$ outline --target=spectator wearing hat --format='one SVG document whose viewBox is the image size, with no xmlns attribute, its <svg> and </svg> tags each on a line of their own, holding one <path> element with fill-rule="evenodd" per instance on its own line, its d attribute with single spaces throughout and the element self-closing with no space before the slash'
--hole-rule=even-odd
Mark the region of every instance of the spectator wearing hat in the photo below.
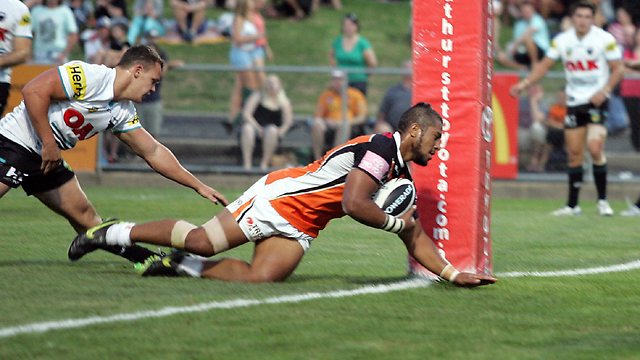
<svg viewBox="0 0 640 360">
<path fill-rule="evenodd" d="M 85 61 L 94 64 L 100 64 L 104 63 L 106 55 L 110 45 L 111 39 L 110 31 L 111 21 L 108 17 L 104 16 L 96 20 L 96 29 L 88 29 L 83 32 L 81 36 L 84 46 Z"/>
<path fill-rule="evenodd" d="M 368 68 L 375 68 L 377 65 L 377 59 L 374 51 L 368 39 L 360 34 L 360 26 L 358 17 L 353 13 L 346 14 L 342 21 L 342 33 L 333 42 L 331 47 L 329 56 L 331 66 L 335 66 L 349 70 L 364 70 Z M 348 79 L 349 86 L 357 88 L 366 96 L 367 92 L 368 74 L 362 71 L 357 72 L 349 72 Z"/>
<path fill-rule="evenodd" d="M 323 91 L 318 100 L 312 124 L 312 145 L 313 155 L 315 159 L 319 159 L 326 148 L 335 146 L 342 143 L 347 139 L 364 134 L 364 126 L 366 121 L 367 111 L 367 103 L 365 98 L 361 91 L 353 87 L 347 86 L 344 72 L 339 70 L 334 70 L 328 87 Z M 343 126 L 344 120 L 348 120 L 350 126 Z M 343 110 L 343 99 L 346 99 L 346 104 Z M 344 109 L 346 113 L 342 114 Z"/>
</svg>

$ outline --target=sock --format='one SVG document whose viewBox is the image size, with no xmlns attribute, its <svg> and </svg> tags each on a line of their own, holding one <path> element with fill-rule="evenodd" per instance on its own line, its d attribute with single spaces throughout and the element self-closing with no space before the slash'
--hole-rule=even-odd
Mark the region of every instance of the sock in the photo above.
<svg viewBox="0 0 640 360">
<path fill-rule="evenodd" d="M 599 201 L 606 199 L 607 183 L 607 163 L 601 165 L 597 165 L 593 164 L 593 174 L 594 180 L 596 187 Z"/>
<path fill-rule="evenodd" d="M 569 193 L 567 205 L 572 208 L 576 207 L 578 203 L 579 192 L 582 185 L 583 177 L 583 170 L 581 166 L 577 167 L 571 167 L 568 169 L 569 185 Z"/>
<path fill-rule="evenodd" d="M 205 259 L 201 257 L 193 255 L 186 255 L 182 260 L 178 266 L 178 269 L 183 273 L 192 277 L 201 277 L 202 270 L 204 266 Z"/>
<path fill-rule="evenodd" d="M 136 224 L 131 222 L 124 222 L 120 223 L 117 223 L 111 226 L 107 229 L 106 236 L 106 241 L 107 245 L 112 245 L 131 246 L 132 244 L 129 236 L 132 228 Z"/>
<path fill-rule="evenodd" d="M 640 197 L 639 197 L 636 202 L 635 205 L 636 207 L 640 208 Z"/>
</svg>

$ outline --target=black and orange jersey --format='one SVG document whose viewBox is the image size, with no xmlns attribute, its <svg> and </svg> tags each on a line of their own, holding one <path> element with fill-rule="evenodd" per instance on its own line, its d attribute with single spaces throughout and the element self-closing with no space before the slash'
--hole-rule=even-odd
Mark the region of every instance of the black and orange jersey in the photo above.
<svg viewBox="0 0 640 360">
<path fill-rule="evenodd" d="M 278 170 L 266 176 L 265 193 L 274 209 L 285 219 L 299 230 L 313 237 L 317 237 L 319 231 L 323 229 L 330 220 L 345 215 L 341 204 L 347 174 L 355 168 L 362 170 L 381 184 L 393 178 L 402 177 L 411 179 L 409 169 L 399 153 L 400 133 L 390 133 L 360 136 L 330 150 L 320 159 L 304 167 Z"/>
</svg>

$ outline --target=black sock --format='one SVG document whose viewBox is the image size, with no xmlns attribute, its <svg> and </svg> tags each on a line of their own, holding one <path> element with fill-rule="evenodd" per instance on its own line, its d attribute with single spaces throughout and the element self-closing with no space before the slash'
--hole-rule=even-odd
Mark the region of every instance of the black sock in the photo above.
<svg viewBox="0 0 640 360">
<path fill-rule="evenodd" d="M 635 205 L 635 206 L 640 208 L 640 197 L 639 197 L 636 202 Z"/>
<path fill-rule="evenodd" d="M 593 174 L 599 200 L 603 200 L 606 199 L 607 183 L 607 165 L 606 163 L 602 165 L 593 165 Z"/>
<path fill-rule="evenodd" d="M 104 250 L 111 253 L 122 257 L 132 262 L 137 263 L 141 263 L 145 261 L 148 257 L 158 254 L 144 247 L 136 245 L 129 246 L 113 245 L 105 245 L 100 248 Z"/>
<path fill-rule="evenodd" d="M 568 169 L 569 187 L 569 193 L 567 205 L 572 208 L 576 207 L 578 203 L 579 192 L 582 185 L 583 177 L 583 170 L 582 165 L 578 167 L 571 167 Z"/>
</svg>

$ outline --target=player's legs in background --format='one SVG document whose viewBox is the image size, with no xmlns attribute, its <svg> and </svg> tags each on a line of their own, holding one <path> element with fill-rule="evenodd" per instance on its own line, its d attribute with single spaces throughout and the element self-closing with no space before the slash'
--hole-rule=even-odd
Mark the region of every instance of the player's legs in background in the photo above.
<svg viewBox="0 0 640 360">
<path fill-rule="evenodd" d="M 565 138 L 566 148 L 568 155 L 568 181 L 569 191 L 568 195 L 567 206 L 574 208 L 577 207 L 580 188 L 583 180 L 583 173 L 582 164 L 584 156 L 584 151 L 586 131 L 586 127 L 582 126 L 574 129 L 565 129 Z"/>
<path fill-rule="evenodd" d="M 607 136 L 607 131 L 606 127 L 600 124 L 587 124 L 587 148 L 593 161 L 593 172 L 594 182 L 596 186 L 598 197 L 598 205 L 597 205 L 600 215 L 609 216 L 613 215 L 613 211 L 607 201 L 607 162 L 604 148 Z"/>
</svg>

